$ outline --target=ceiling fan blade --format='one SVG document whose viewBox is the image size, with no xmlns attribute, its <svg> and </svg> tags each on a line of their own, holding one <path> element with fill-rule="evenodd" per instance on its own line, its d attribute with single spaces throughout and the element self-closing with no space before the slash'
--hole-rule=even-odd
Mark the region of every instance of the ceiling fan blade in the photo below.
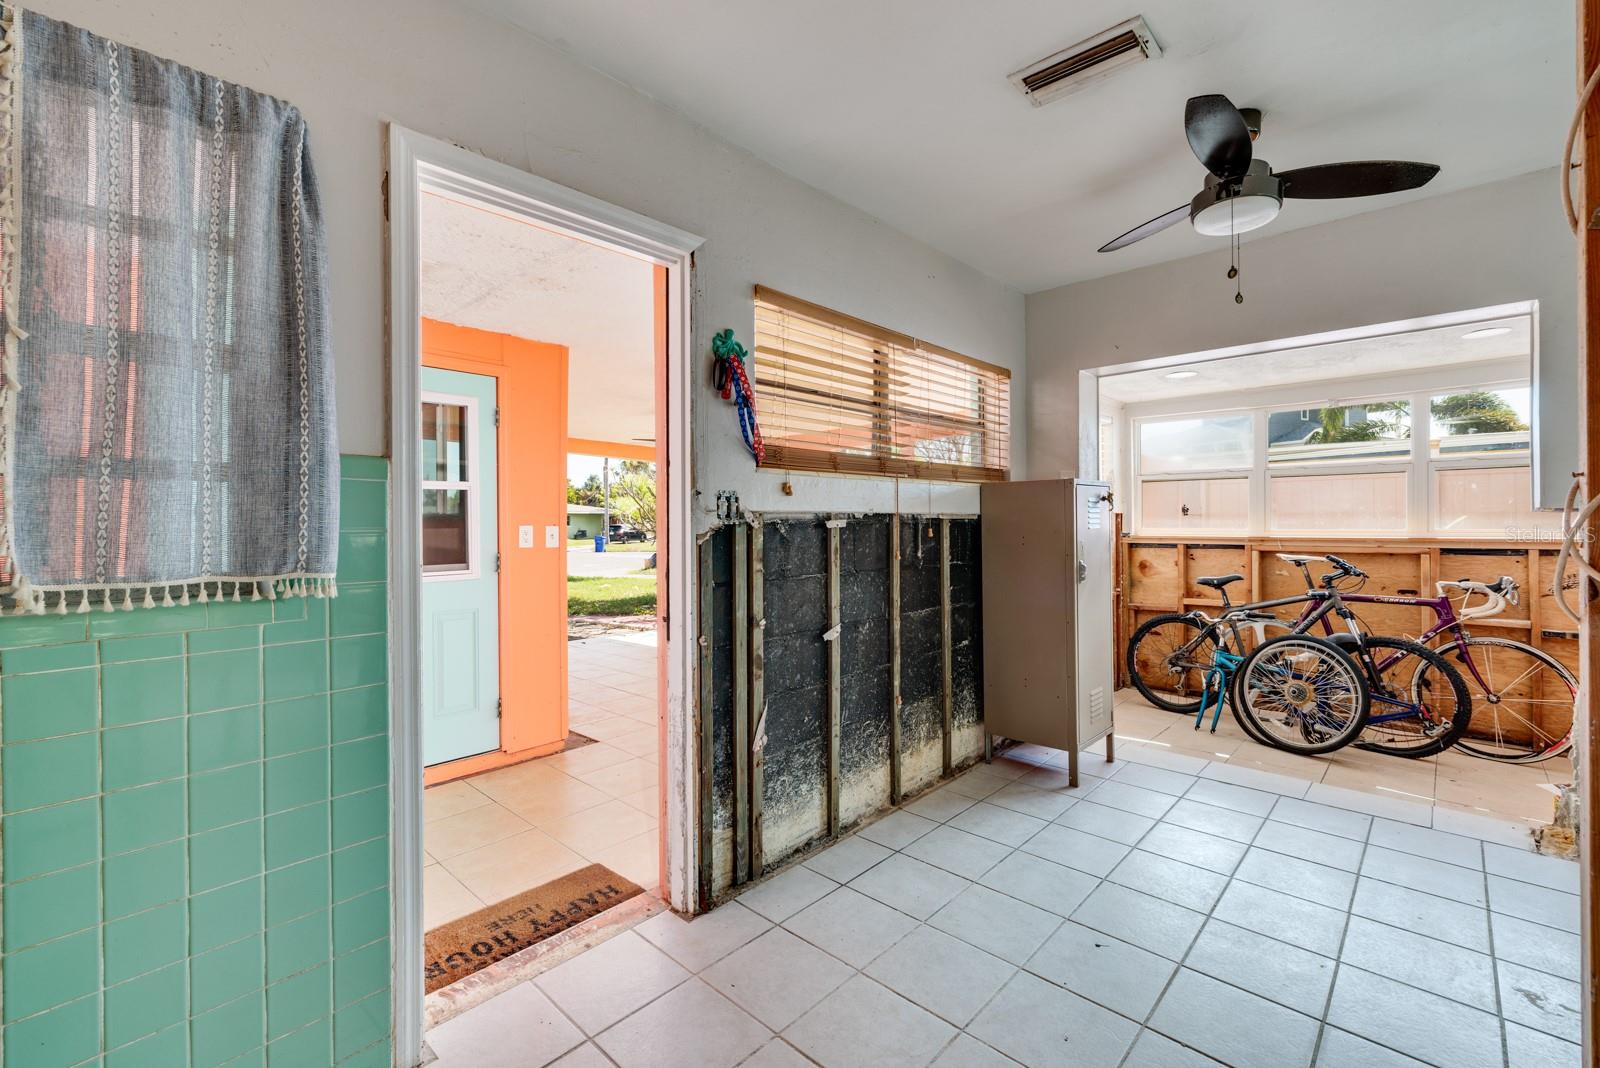
<svg viewBox="0 0 1600 1068">
<path fill-rule="evenodd" d="M 1220 94 L 1191 97 L 1186 103 L 1184 123 L 1187 139 L 1195 155 L 1211 174 L 1223 179 L 1242 176 L 1248 169 L 1253 155 L 1250 134 L 1244 118 L 1227 97 Z"/>
<path fill-rule="evenodd" d="M 1102 253 L 1118 250 L 1163 230 L 1187 218 L 1191 207 L 1186 204 L 1148 221 L 1107 243 L 1097 250 Z"/>
<path fill-rule="evenodd" d="M 1438 165 L 1415 162 L 1389 161 L 1357 161 L 1304 167 L 1276 173 L 1284 197 L 1306 199 L 1329 199 L 1359 197 L 1399 192 L 1423 186 L 1440 171 Z"/>
</svg>

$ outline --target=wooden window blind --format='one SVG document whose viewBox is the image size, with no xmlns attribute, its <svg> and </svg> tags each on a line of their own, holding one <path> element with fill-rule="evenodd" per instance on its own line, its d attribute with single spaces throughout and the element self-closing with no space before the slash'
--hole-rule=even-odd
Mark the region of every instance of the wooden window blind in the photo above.
<svg viewBox="0 0 1600 1068">
<path fill-rule="evenodd" d="M 961 481 L 1005 480 L 1009 477 L 1010 371 L 758 285 L 755 295 L 756 325 L 755 388 L 769 467 L 814 471 Z"/>
</svg>

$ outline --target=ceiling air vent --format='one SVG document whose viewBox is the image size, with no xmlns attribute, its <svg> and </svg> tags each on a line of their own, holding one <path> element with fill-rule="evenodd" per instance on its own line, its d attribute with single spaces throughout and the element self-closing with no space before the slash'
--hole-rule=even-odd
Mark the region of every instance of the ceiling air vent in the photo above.
<svg viewBox="0 0 1600 1068">
<path fill-rule="evenodd" d="M 1160 58 L 1162 50 L 1142 16 L 1138 16 L 1010 74 L 1009 79 L 1036 107 L 1078 90 L 1116 71 L 1146 59 Z"/>
</svg>

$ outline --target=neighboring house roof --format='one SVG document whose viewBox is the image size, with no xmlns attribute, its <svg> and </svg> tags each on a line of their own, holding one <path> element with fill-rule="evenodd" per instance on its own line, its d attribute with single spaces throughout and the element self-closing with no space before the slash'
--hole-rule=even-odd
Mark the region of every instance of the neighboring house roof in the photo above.
<svg viewBox="0 0 1600 1068">
<path fill-rule="evenodd" d="M 568 503 L 566 507 L 566 511 L 568 515 L 584 514 L 603 515 L 605 510 L 601 507 L 584 505 L 572 503 Z"/>
</svg>

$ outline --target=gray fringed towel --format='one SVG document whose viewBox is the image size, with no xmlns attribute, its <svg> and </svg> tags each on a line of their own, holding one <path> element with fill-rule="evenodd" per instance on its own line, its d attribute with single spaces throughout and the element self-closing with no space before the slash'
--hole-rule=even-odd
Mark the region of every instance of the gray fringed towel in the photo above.
<svg viewBox="0 0 1600 1068">
<path fill-rule="evenodd" d="M 302 116 L 283 102 L 8 4 L 0 13 L 0 281 L 5 333 L 4 389 L 0 391 L 4 521 L 0 541 L 0 588 L 22 612 L 89 610 L 91 598 L 109 610 L 189 601 L 193 585 L 202 599 L 333 593 L 337 551 L 338 470 L 321 211 Z"/>
</svg>

